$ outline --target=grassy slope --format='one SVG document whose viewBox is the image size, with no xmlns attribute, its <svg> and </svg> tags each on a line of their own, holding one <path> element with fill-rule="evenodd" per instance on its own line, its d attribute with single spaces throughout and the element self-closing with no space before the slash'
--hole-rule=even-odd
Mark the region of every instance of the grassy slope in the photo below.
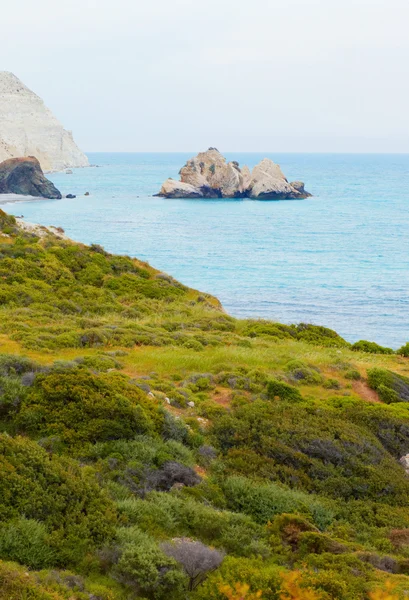
<svg viewBox="0 0 409 600">
<path fill-rule="evenodd" d="M 27 356 L 32 362 L 18 369 L 2 358 L 0 410 L 2 429 L 13 437 L 4 439 L 4 452 L 19 457 L 38 455 L 35 469 L 24 471 L 13 498 L 32 494 L 30 507 L 11 512 L 6 500 L 0 500 L 5 525 L 0 530 L 0 557 L 30 566 L 34 573 L 26 581 L 17 567 L 2 563 L 3 598 L 154 598 L 186 596 L 177 565 L 164 567 L 162 558 L 152 558 L 147 578 L 136 549 L 142 547 L 144 556 L 155 557 L 162 539 L 187 536 L 227 551 L 223 564 L 191 596 L 199 598 L 225 598 L 218 585 L 247 581 L 254 590 L 262 589 L 264 598 L 297 597 L 282 579 L 284 572 L 301 573 L 302 586 L 311 587 L 318 598 L 367 598 L 371 590 L 392 579 L 400 596 L 409 586 L 409 545 L 408 480 L 397 459 L 409 451 L 409 406 L 394 394 L 391 406 L 384 403 L 391 387 L 368 386 L 367 372 L 375 367 L 406 376 L 409 370 L 408 359 L 395 355 L 356 352 L 336 334 L 322 328 L 287 327 L 269 323 L 237 320 L 226 315 L 215 298 L 185 287 L 140 261 L 108 255 L 99 247 L 88 247 L 45 235 L 41 238 L 20 231 L 13 218 L 0 212 L 0 355 Z M 50 498 L 60 497 L 54 486 L 55 472 L 70 474 L 66 483 L 85 507 L 91 486 L 98 485 L 97 502 L 87 509 L 87 521 L 71 509 L 46 519 L 41 495 L 34 491 L 39 468 L 49 486 Z M 194 470 L 203 478 L 200 484 L 192 479 L 182 489 L 155 480 L 171 460 Z M 2 474 L 7 488 L 14 485 L 10 473 L 23 467 L 6 461 Z M 175 573 L 172 585 L 156 573 Z M 49 367 L 27 383 L 23 378 Z M 89 525 L 95 517 L 103 534 Z M 14 539 L 25 539 L 23 551 Z M 165 413 L 177 418 L 166 424 Z M 406 389 L 404 378 L 395 389 Z"/>
</svg>

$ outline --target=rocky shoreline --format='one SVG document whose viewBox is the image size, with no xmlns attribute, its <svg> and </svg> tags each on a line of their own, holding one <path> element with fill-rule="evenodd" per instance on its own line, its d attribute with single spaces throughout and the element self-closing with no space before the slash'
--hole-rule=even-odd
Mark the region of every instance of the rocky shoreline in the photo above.
<svg viewBox="0 0 409 600">
<path fill-rule="evenodd" d="M 304 183 L 300 181 L 289 182 L 281 170 L 280 166 L 267 158 L 263 160 L 251 170 L 246 166 L 240 167 L 237 161 L 228 162 L 216 148 L 210 148 L 205 152 L 200 153 L 195 157 L 190 159 L 180 171 L 180 182 L 170 178 L 166 180 L 157 196 L 168 198 L 248 198 L 259 200 L 305 199 L 312 195 L 305 190 Z"/>
</svg>

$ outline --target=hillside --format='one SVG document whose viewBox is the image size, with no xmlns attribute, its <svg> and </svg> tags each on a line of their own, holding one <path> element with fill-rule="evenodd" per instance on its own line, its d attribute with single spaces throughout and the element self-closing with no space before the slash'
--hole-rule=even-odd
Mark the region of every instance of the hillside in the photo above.
<svg viewBox="0 0 409 600">
<path fill-rule="evenodd" d="M 76 145 L 71 132 L 64 129 L 62 125 L 53 114 L 45 105 L 42 99 L 28 88 L 13 74 L 0 70 L 0 120 L 1 124 L 0 139 L 0 162 L 10 158 L 32 156 L 36 157 L 40 161 L 43 171 L 62 170 L 69 167 L 83 167 L 89 165 L 87 157 Z"/>
<path fill-rule="evenodd" d="M 352 346 L 330 329 L 309 325 L 290 326 L 264 321 L 234 319 L 225 313 L 215 297 L 190 289 L 139 260 L 109 254 L 97 244 L 89 247 L 66 239 L 62 231 L 19 226 L 14 218 L 0 210 L 0 600 L 128 600 L 132 599 L 253 600 L 337 600 L 405 598 L 409 591 L 409 480 L 401 458 L 409 453 L 409 365 L 406 346 L 398 354 L 365 341 Z"/>
</svg>

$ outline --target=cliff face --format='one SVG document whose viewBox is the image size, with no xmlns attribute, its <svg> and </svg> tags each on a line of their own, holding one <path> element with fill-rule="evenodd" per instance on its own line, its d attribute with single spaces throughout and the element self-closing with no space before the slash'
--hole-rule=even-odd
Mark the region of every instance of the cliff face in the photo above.
<svg viewBox="0 0 409 600">
<path fill-rule="evenodd" d="M 24 85 L 16 76 L 8 72 L 0 72 L 0 162 L 13 157 L 34 156 L 40 161 L 42 169 L 46 171 L 57 170 L 62 170 L 66 168 L 89 166 L 88 159 L 75 143 L 71 132 L 65 130 L 62 125 L 45 105 L 42 99 Z"/>
</svg>

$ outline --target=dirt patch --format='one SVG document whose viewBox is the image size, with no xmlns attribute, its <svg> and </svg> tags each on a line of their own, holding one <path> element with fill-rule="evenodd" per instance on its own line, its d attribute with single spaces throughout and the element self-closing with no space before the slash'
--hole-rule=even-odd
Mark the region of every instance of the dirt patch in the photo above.
<svg viewBox="0 0 409 600">
<path fill-rule="evenodd" d="M 216 389 L 215 389 L 213 393 L 212 398 L 215 402 L 221 406 L 226 407 L 230 405 L 232 391 L 230 389 L 218 388 Z"/>
<path fill-rule="evenodd" d="M 357 381 L 353 383 L 353 390 L 364 400 L 368 402 L 375 403 L 382 403 L 376 391 L 370 388 L 365 382 L 361 381 Z"/>
</svg>

